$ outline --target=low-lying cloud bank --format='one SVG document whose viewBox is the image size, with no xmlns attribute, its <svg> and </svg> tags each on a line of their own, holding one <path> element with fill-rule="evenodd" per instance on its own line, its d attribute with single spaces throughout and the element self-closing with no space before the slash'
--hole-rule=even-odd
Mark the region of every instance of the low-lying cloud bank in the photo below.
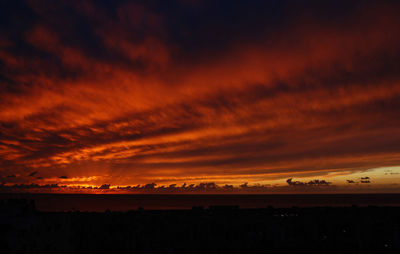
<svg viewBox="0 0 400 254">
<path fill-rule="evenodd" d="M 351 186 L 337 186 L 323 180 L 316 179 L 307 182 L 295 181 L 291 178 L 286 181 L 288 185 L 267 185 L 255 184 L 253 185 L 246 183 L 236 186 L 226 184 L 224 185 L 219 185 L 213 182 L 208 182 L 196 184 L 185 184 L 179 185 L 175 184 L 165 185 L 160 185 L 153 183 L 131 186 L 112 186 L 109 184 L 103 184 L 99 186 L 71 186 L 55 184 L 48 184 L 44 185 L 34 184 L 0 184 L 0 193 L 19 192 L 28 192 L 72 193 L 104 193 L 147 194 L 236 194 L 247 194 L 291 193 L 339 193 L 358 192 L 362 193 L 365 192 L 369 193 L 371 189 L 370 181 L 368 185 L 358 186 L 356 189 Z M 381 192 L 389 192 L 398 193 L 398 186 L 378 186 L 374 191 Z"/>
</svg>

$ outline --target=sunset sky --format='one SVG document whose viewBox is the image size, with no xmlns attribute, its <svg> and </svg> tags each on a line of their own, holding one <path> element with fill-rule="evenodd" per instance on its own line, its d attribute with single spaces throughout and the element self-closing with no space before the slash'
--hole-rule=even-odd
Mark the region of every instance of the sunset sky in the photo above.
<svg viewBox="0 0 400 254">
<path fill-rule="evenodd" d="M 3 186 L 56 184 L 70 186 L 123 186 L 153 183 L 157 185 L 215 183 L 219 185 L 264 185 L 266 190 L 276 188 L 294 192 L 316 180 L 329 182 L 329 186 L 315 185 L 312 191 L 365 192 L 400 192 L 400 1 L 306 0 L 237 1 L 163 0 L 123 1 L 88 0 L 70 1 L 0 0 L 0 182 Z"/>
</svg>

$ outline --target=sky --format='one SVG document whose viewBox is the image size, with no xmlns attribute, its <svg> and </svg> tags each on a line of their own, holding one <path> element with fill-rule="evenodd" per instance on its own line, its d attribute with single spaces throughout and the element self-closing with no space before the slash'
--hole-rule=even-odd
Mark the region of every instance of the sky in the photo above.
<svg viewBox="0 0 400 254">
<path fill-rule="evenodd" d="M 0 0 L 0 182 L 3 189 L 62 185 L 67 187 L 134 186 L 154 183 L 156 187 L 209 183 L 243 190 L 245 186 L 257 186 L 266 192 L 274 190 L 297 193 L 306 188 L 316 192 L 400 192 L 400 32 L 400 2 L 394 1 L 304 0 L 238 1 L 164 0 L 128 1 L 84 0 L 80 1 L 22 0 Z"/>
</svg>

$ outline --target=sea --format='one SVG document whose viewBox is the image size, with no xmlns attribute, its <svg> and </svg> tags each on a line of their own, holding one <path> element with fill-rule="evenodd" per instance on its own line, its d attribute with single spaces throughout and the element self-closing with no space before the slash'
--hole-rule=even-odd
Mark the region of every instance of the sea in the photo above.
<svg viewBox="0 0 400 254">
<path fill-rule="evenodd" d="M 336 207 L 357 206 L 400 206 L 400 194 L 225 194 L 221 195 L 215 194 L 210 195 L 198 194 L 150 194 L 67 194 L 23 193 L 9 193 L 5 194 L 0 194 L 0 200 L 15 199 L 21 199 L 34 200 L 35 204 L 37 210 L 47 212 L 73 211 L 92 212 L 103 212 L 107 210 L 113 211 L 146 210 L 170 210 L 191 209 L 194 207 L 203 207 L 205 210 L 211 206 L 237 206 L 244 209 L 251 208 L 264 208 L 271 206 L 276 208 L 330 206 Z"/>
</svg>

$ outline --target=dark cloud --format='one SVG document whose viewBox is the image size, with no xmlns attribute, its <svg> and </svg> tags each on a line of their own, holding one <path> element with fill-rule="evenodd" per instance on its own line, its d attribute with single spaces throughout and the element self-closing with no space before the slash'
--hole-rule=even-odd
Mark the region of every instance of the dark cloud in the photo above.
<svg viewBox="0 0 400 254">
<path fill-rule="evenodd" d="M 31 172 L 28 176 L 30 177 L 34 176 L 39 172 L 37 171 L 33 171 L 35 172 Z"/>
<path fill-rule="evenodd" d="M 327 186 L 331 185 L 331 183 L 324 180 L 317 180 L 319 179 L 308 181 L 310 182 L 293 181 L 292 178 L 290 178 L 286 181 L 289 186 Z"/>
<path fill-rule="evenodd" d="M 396 175 L 400 174 L 399 172 L 394 172 L 391 170 L 385 170 L 385 175 Z"/>
<path fill-rule="evenodd" d="M 31 183 L 33 184 L 23 184 L 5 185 L 0 185 L 0 192 L 14 191 L 30 189 L 32 190 L 43 189 L 52 189 L 59 188 L 61 187 L 57 184 L 49 184 L 43 185 L 35 184 Z"/>
<path fill-rule="evenodd" d="M 100 186 L 99 189 L 109 189 L 110 188 L 110 184 L 104 184 Z"/>
<path fill-rule="evenodd" d="M 100 186 L 88 187 L 75 186 L 69 187 L 64 185 L 52 184 L 41 185 L 37 184 L 28 184 L 0 185 L 0 192 L 18 191 L 22 191 L 26 189 L 33 191 L 51 190 L 55 192 L 70 191 L 78 191 L 83 189 L 90 190 L 99 190 L 108 193 L 172 193 L 219 193 L 223 194 L 236 193 L 272 193 L 270 192 L 284 193 L 290 191 L 286 186 L 276 186 L 256 184 L 250 185 L 246 183 L 236 187 L 232 185 L 219 185 L 213 182 L 202 182 L 198 184 L 183 184 L 179 186 L 176 184 L 172 184 L 168 186 L 159 185 L 152 183 L 142 185 L 119 187 L 110 187 L 110 184 L 104 184 Z M 311 184 L 308 183 L 301 186 L 313 186 L 313 188 L 309 188 L 305 191 L 317 191 L 322 186 L 327 186 L 330 184 L 323 184 L 315 185 L 315 181 Z"/>
</svg>

